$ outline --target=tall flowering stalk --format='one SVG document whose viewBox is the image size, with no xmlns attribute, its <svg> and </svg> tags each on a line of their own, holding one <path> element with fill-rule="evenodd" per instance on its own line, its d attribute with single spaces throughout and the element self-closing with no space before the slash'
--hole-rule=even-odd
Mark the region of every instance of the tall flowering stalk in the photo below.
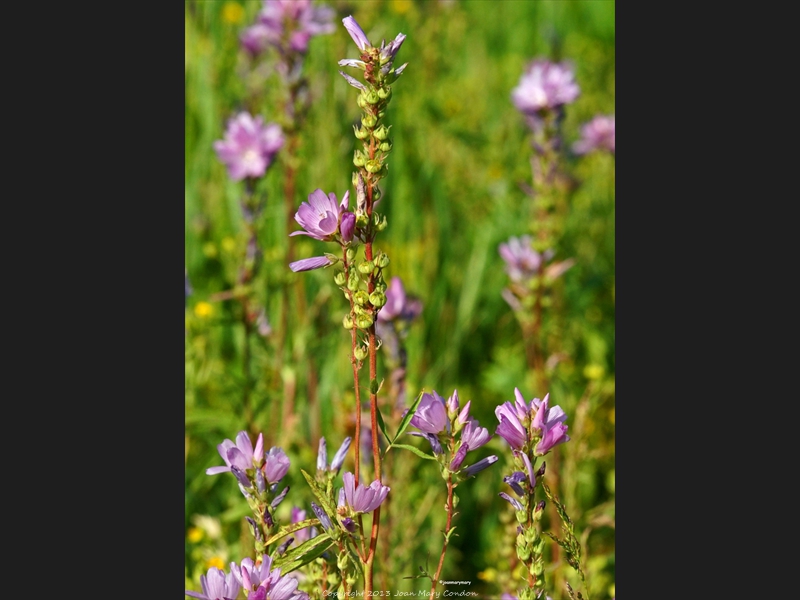
<svg viewBox="0 0 800 600">
<path fill-rule="evenodd" d="M 468 452 L 479 448 L 488 442 L 491 436 L 486 428 L 480 427 L 479 422 L 470 416 L 471 400 L 461 407 L 457 390 L 445 401 L 435 390 L 431 394 L 423 393 L 409 424 L 420 431 L 409 434 L 423 437 L 429 441 L 433 455 L 439 466 L 441 475 L 447 486 L 447 496 L 445 507 L 447 515 L 442 549 L 436 571 L 433 575 L 427 574 L 432 581 L 429 599 L 434 599 L 436 592 L 436 587 L 439 582 L 449 541 L 455 529 L 452 524 L 459 498 L 453 491 L 462 482 L 474 476 L 497 461 L 499 457 L 492 455 L 484 458 L 469 466 L 463 464 Z M 426 458 L 432 458 L 426 455 L 421 455 Z"/>
<path fill-rule="evenodd" d="M 339 204 L 335 195 L 316 190 L 296 213 L 295 219 L 305 229 L 290 235 L 303 234 L 322 241 L 333 242 L 340 246 L 341 255 L 329 254 L 292 262 L 289 267 L 296 272 L 327 267 L 341 262 L 342 268 L 335 273 L 334 280 L 349 301 L 350 309 L 343 319 L 344 326 L 351 331 L 351 354 L 356 402 L 355 439 L 360 441 L 361 429 L 359 372 L 365 360 L 369 362 L 369 394 L 373 465 L 375 481 L 381 486 L 381 456 L 378 440 L 378 418 L 377 341 L 375 324 L 380 310 L 386 303 L 386 285 L 382 271 L 390 261 L 385 253 L 375 251 L 373 244 L 377 233 L 385 228 L 388 223 L 373 209 L 381 196 L 378 183 L 388 172 L 386 161 L 392 146 L 388 127 L 382 122 L 392 93 L 392 86 L 407 64 L 394 68 L 393 61 L 406 36 L 401 33 L 391 42 L 374 47 L 352 15 L 343 19 L 343 24 L 360 51 L 359 59 L 341 59 L 338 64 L 362 70 L 364 83 L 341 71 L 345 80 L 359 91 L 357 103 L 362 110 L 361 126 L 354 127 L 355 137 L 362 142 L 363 149 L 355 151 L 353 162 L 358 169 L 353 175 L 352 181 L 356 189 L 356 204 L 354 212 L 349 210 L 349 190 L 345 192 Z M 368 550 L 359 556 L 364 568 L 365 593 L 373 590 L 373 569 L 380 523 L 380 506 L 374 509 Z M 355 465 L 359 465 L 360 443 L 355 443 Z M 354 485 L 358 485 L 359 471 L 356 467 Z M 363 258 L 359 258 L 358 250 L 363 243 Z M 361 522 L 360 511 L 356 517 Z"/>
<path fill-rule="evenodd" d="M 278 118 L 286 138 L 282 161 L 286 232 L 291 231 L 293 214 L 296 203 L 296 185 L 302 129 L 311 103 L 308 81 L 304 71 L 304 63 L 313 37 L 334 32 L 334 10 L 326 5 L 313 4 L 311 0 L 264 0 L 254 23 L 243 31 L 240 38 L 241 46 L 250 58 L 251 68 L 255 74 L 256 92 L 251 103 L 259 105 L 265 85 L 258 73 L 259 67 L 268 66 L 270 72 L 277 73 L 280 102 Z M 281 303 L 280 319 L 275 332 L 276 359 L 275 372 L 281 373 L 289 330 L 289 305 L 294 301 L 297 314 L 302 314 L 305 301 L 301 281 L 294 288 L 294 297 L 290 302 L 288 286 L 280 286 Z M 311 440 L 319 435 L 316 405 L 316 377 L 312 356 L 306 356 L 311 368 L 307 370 L 309 411 L 311 415 Z M 282 407 L 282 417 L 284 422 L 291 418 L 294 408 L 294 386 L 285 386 L 282 405 L 275 403 L 275 409 Z M 285 258 L 290 262 L 294 260 L 292 245 L 287 245 Z M 273 420 L 278 421 L 275 413 Z"/>
<path fill-rule="evenodd" d="M 267 336 L 271 331 L 264 306 L 258 299 L 255 281 L 260 271 L 262 259 L 262 251 L 258 242 L 260 222 L 259 218 L 266 203 L 266 196 L 256 191 L 257 184 L 266 174 L 285 142 L 285 136 L 277 123 L 265 123 L 263 117 L 241 112 L 228 120 L 223 140 L 214 141 L 213 147 L 219 159 L 226 167 L 231 180 L 236 182 L 245 181 L 244 192 L 240 201 L 243 223 L 246 233 L 246 242 L 234 287 L 230 290 L 216 294 L 215 299 L 235 299 L 241 306 L 241 321 L 244 331 L 243 364 L 243 413 L 251 433 L 255 433 L 254 412 L 251 400 L 252 389 L 254 384 L 251 372 L 251 342 L 254 332 Z"/>
<path fill-rule="evenodd" d="M 519 389 L 514 388 L 515 402 L 506 402 L 496 408 L 495 413 L 499 422 L 495 433 L 506 441 L 512 450 L 515 471 L 503 479 L 516 496 L 503 492 L 498 494 L 513 507 L 518 525 L 515 545 L 517 557 L 526 568 L 526 586 L 518 590 L 518 600 L 534 600 L 544 597 L 545 585 L 544 540 L 541 528 L 541 521 L 546 503 L 546 499 L 536 500 L 537 489 L 541 487 L 547 499 L 556 504 L 558 514 L 564 525 L 565 539 L 560 539 L 548 533 L 566 552 L 568 561 L 584 579 L 580 564 L 580 546 L 564 507 L 543 480 L 546 468 L 545 462 L 537 463 L 556 446 L 569 441 L 568 427 L 565 423 L 567 416 L 559 406 L 550 406 L 549 393 L 543 399 L 535 398 L 527 403 Z"/>
</svg>

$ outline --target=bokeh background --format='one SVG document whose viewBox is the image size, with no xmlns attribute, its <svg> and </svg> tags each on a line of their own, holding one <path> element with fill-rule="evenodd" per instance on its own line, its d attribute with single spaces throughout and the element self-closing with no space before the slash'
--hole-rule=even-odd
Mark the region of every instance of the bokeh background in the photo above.
<svg viewBox="0 0 800 600">
<path fill-rule="evenodd" d="M 280 81 L 267 62 L 255 71 L 238 43 L 242 29 L 253 22 L 261 1 L 187 1 L 185 5 L 185 262 L 190 288 L 185 311 L 185 473 L 186 587 L 199 590 L 198 577 L 211 565 L 224 567 L 248 554 L 249 535 L 242 526 L 249 509 L 231 477 L 205 475 L 205 469 L 222 463 L 215 446 L 243 429 L 264 432 L 267 447 L 280 444 L 292 460 L 286 504 L 307 508 L 311 498 L 298 468 L 314 471 L 318 437 L 325 435 L 331 453 L 353 429 L 354 399 L 348 334 L 340 325 L 347 306 L 327 270 L 295 274 L 287 268 L 288 258 L 314 256 L 333 248 L 304 236 L 289 238 L 288 200 L 296 209 L 316 187 L 341 196 L 351 185 L 356 92 L 338 73 L 337 60 L 358 54 L 340 19 L 352 13 L 372 42 L 407 34 L 395 64 L 410 63 L 394 88 L 386 118 L 395 140 L 379 209 L 389 220 L 376 245 L 392 259 L 386 275 L 401 277 L 407 292 L 422 300 L 423 310 L 406 337 L 408 396 L 435 389 L 445 397 L 457 389 L 462 401 L 472 400 L 472 414 L 493 433 L 497 422 L 493 411 L 519 388 L 527 399 L 547 394 L 567 412 L 572 441 L 556 448 L 557 489 L 582 541 L 589 596 L 596 600 L 615 596 L 615 158 L 605 152 L 576 156 L 567 149 L 579 136 L 580 126 L 597 114 L 615 113 L 615 2 L 607 1 L 455 0 L 327 1 L 336 13 L 334 33 L 313 38 L 304 64 L 312 103 L 299 137 L 295 198 L 285 199 L 282 176 L 288 164 L 281 154 L 260 185 L 268 200 L 258 228 L 264 261 L 256 290 L 273 330 L 250 345 L 247 376 L 239 305 L 224 296 L 234 285 L 245 241 L 239 204 L 243 184 L 230 181 L 211 144 L 223 136 L 226 120 L 242 109 L 278 121 Z M 544 341 L 550 357 L 549 389 L 534 389 L 526 364 L 520 327 L 501 293 L 508 282 L 497 247 L 510 237 L 528 233 L 531 146 L 529 129 L 509 98 L 528 62 L 535 58 L 570 61 L 582 94 L 565 109 L 563 183 L 568 206 L 555 256 L 576 262 L 558 281 L 544 321 Z M 443 578 L 473 582 L 462 589 L 497 598 L 503 591 L 512 539 L 508 535 L 509 506 L 497 496 L 510 469 L 505 442 L 497 438 L 480 450 L 502 456 L 498 464 L 459 487 L 458 535 L 448 549 Z M 425 587 L 410 579 L 427 560 L 434 569 L 440 549 L 445 488 L 434 466 L 407 453 L 395 457 L 398 487 L 390 481 L 397 514 L 390 541 L 382 540 L 389 590 L 406 591 Z M 578 582 L 562 558 L 547 576 L 557 585 L 552 598 L 566 598 L 563 582 Z M 244 418 L 242 388 L 251 384 L 252 419 Z M 352 470 L 352 450 L 344 469 Z"/>
</svg>

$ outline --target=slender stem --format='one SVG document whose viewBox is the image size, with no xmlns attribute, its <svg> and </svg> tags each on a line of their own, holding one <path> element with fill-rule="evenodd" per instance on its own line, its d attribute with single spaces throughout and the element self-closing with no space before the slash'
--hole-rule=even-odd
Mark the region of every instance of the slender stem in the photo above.
<svg viewBox="0 0 800 600">
<path fill-rule="evenodd" d="M 447 508 L 447 518 L 445 532 L 445 539 L 436 572 L 433 579 L 430 593 L 429 600 L 433 600 L 437 583 L 439 581 L 445 557 L 445 555 L 448 544 L 453 514 L 453 493 L 454 487 L 451 473 L 448 477 L 448 492 L 446 508 Z"/>
</svg>

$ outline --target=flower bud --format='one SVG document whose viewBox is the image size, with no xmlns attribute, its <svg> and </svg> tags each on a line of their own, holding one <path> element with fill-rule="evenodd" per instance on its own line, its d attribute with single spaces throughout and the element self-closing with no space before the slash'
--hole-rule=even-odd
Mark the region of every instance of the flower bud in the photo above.
<svg viewBox="0 0 800 600">
<path fill-rule="evenodd" d="M 371 273 L 374 269 L 374 263 L 371 261 L 362 261 L 358 266 L 358 271 L 363 274 L 367 274 Z"/>
<path fill-rule="evenodd" d="M 366 227 L 368 224 L 369 220 L 366 214 L 367 213 L 359 213 L 356 218 L 356 226 L 362 228 Z"/>
<path fill-rule="evenodd" d="M 365 165 L 366 161 L 364 154 L 361 151 L 357 150 L 354 153 L 353 164 L 358 167 L 362 167 Z"/>
<path fill-rule="evenodd" d="M 369 295 L 369 300 L 372 305 L 378 308 L 382 307 L 386 304 L 387 300 L 385 294 L 381 293 L 377 291 L 375 291 Z"/>
<path fill-rule="evenodd" d="M 365 109 L 368 105 L 366 101 L 366 96 L 364 91 L 363 91 L 358 95 L 357 100 L 357 104 L 361 109 Z"/>
<path fill-rule="evenodd" d="M 351 212 L 345 212 L 342 216 L 340 227 L 340 233 L 344 242 L 349 243 L 354 238 L 356 219 L 355 214 Z"/>
<path fill-rule="evenodd" d="M 380 151 L 386 153 L 390 152 L 392 149 L 393 145 L 391 140 L 387 140 L 380 143 L 379 148 Z"/>
<path fill-rule="evenodd" d="M 334 281 L 337 286 L 344 286 L 346 279 L 344 272 L 340 271 L 334 275 Z"/>
<path fill-rule="evenodd" d="M 371 89 L 365 96 L 365 100 L 368 104 L 372 105 L 376 104 L 381 100 L 377 92 Z"/>
<path fill-rule="evenodd" d="M 363 165 L 356 165 L 359 166 L 363 166 L 370 173 L 376 174 L 376 173 L 380 172 L 383 165 L 381 164 L 380 160 L 372 159 L 373 160 L 368 160 L 363 163 Z"/>
<path fill-rule="evenodd" d="M 354 355 L 359 361 L 363 361 L 368 355 L 368 351 L 362 346 L 359 346 L 354 349 Z"/>
<path fill-rule="evenodd" d="M 389 128 L 382 124 L 381 126 L 374 130 L 373 134 L 376 139 L 383 141 L 387 139 L 389 134 Z"/>
<path fill-rule="evenodd" d="M 378 231 L 382 231 L 386 228 L 388 224 L 385 216 L 382 216 L 379 221 L 376 218 L 375 226 L 377 230 Z"/>
<path fill-rule="evenodd" d="M 515 511 L 515 515 L 518 522 L 518 523 L 523 524 L 527 521 L 527 515 L 525 510 L 518 510 L 520 511 Z"/>
<path fill-rule="evenodd" d="M 356 251 L 355 249 L 351 247 L 352 248 L 348 248 L 346 252 L 346 256 L 348 261 L 351 262 L 353 261 L 356 255 Z"/>
<path fill-rule="evenodd" d="M 375 260 L 375 264 L 382 269 L 387 267 L 389 263 L 389 257 L 385 253 L 381 252 Z"/>
<path fill-rule="evenodd" d="M 356 125 L 353 125 L 354 130 L 354 134 L 357 139 L 362 140 L 366 139 L 369 135 L 368 131 L 363 129 L 359 129 Z"/>
<path fill-rule="evenodd" d="M 362 117 L 361 121 L 363 126 L 369 129 L 371 129 L 376 125 L 377 121 L 376 117 L 370 113 L 365 113 Z"/>
<path fill-rule="evenodd" d="M 368 313 L 358 316 L 356 323 L 359 328 L 365 330 L 369 328 L 373 323 L 373 319 L 371 314 Z"/>
<path fill-rule="evenodd" d="M 363 306 L 369 301 L 369 296 L 366 291 L 362 290 L 358 290 L 354 295 L 354 300 L 358 305 Z"/>
<path fill-rule="evenodd" d="M 387 86 L 378 89 L 377 92 L 378 97 L 384 100 L 388 100 L 390 97 L 392 92 L 391 87 Z"/>
</svg>

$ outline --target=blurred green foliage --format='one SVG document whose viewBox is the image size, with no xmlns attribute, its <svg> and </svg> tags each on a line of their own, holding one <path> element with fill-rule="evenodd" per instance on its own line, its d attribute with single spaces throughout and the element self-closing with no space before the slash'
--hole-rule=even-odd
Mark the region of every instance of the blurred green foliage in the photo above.
<svg viewBox="0 0 800 600">
<path fill-rule="evenodd" d="M 315 187 L 341 196 L 351 185 L 356 92 L 338 73 L 337 60 L 358 54 L 340 19 L 352 13 L 373 42 L 407 34 L 395 64 L 410 63 L 396 84 L 387 115 L 394 142 L 379 208 L 390 224 L 375 243 L 392 258 L 386 276 L 401 276 L 407 292 L 421 298 L 425 308 L 407 336 L 409 397 L 433 388 L 446 397 L 456 388 L 463 402 L 472 400 L 472 414 L 493 433 L 495 406 L 513 398 L 514 386 L 528 399 L 546 394 L 567 412 L 572 441 L 557 448 L 559 493 L 582 538 L 589 593 L 594 600 L 612 598 L 615 581 L 615 276 L 615 158 L 601 153 L 566 158 L 568 209 L 556 258 L 575 258 L 575 264 L 557 283 L 555 304 L 545 314 L 546 346 L 563 358 L 552 369 L 550 390 L 530 389 L 519 326 L 501 294 L 507 280 L 497 248 L 501 242 L 527 232 L 531 151 L 528 130 L 509 98 L 528 61 L 537 57 L 571 61 L 582 95 L 567 108 L 563 129 L 566 148 L 578 137 L 580 125 L 599 113 L 615 113 L 615 3 L 611 1 L 328 1 L 337 13 L 335 33 L 313 38 L 305 64 L 312 102 L 299 147 L 295 210 Z M 237 303 L 214 296 L 232 288 L 244 241 L 239 204 L 243 184 L 231 183 L 211 147 L 222 136 L 227 118 L 246 107 L 272 121 L 278 120 L 280 80 L 268 70 L 253 75 L 237 40 L 242 29 L 253 22 L 261 2 L 188 1 L 185 12 L 185 260 L 192 291 L 185 313 L 185 508 L 187 585 L 195 586 L 215 552 L 204 552 L 192 519 L 204 514 L 219 519 L 228 563 L 247 555 L 249 538 L 241 523 L 248 510 L 231 476 L 205 476 L 205 469 L 222 463 L 215 446 L 248 426 L 242 413 L 243 335 Z M 282 444 L 294 465 L 286 480 L 293 489 L 284 505 L 287 520 L 291 503 L 307 508 L 311 498 L 298 468 L 314 469 L 318 436 L 324 435 L 334 450 L 346 435 L 352 435 L 354 402 L 348 335 L 340 325 L 347 303 L 332 283 L 330 270 L 294 274 L 286 267 L 290 243 L 295 259 L 316 255 L 333 248 L 305 237 L 289 238 L 282 178 L 286 160 L 281 155 L 260 185 L 268 199 L 259 234 L 265 260 L 258 290 L 274 329 L 279 329 L 284 302 L 288 317 L 284 344 L 259 336 L 252 348 L 254 429 L 264 432 L 266 445 Z M 497 496 L 509 471 L 505 443 L 495 438 L 479 455 L 500 454 L 499 463 L 458 488 L 461 504 L 444 571 L 448 580 L 472 580 L 468 590 L 499 597 L 498 574 L 508 569 L 504 552 L 513 543 L 503 529 L 509 506 Z M 428 555 L 433 568 L 441 548 L 445 487 L 432 464 L 407 454 L 393 456 L 399 488 L 390 481 L 394 506 L 391 543 L 381 542 L 397 572 L 383 575 L 393 591 L 421 589 L 420 581 L 401 579 L 416 574 Z M 575 574 L 563 563 L 549 577 L 560 585 L 552 598 L 566 598 L 563 580 L 580 590 Z M 297 297 L 283 297 L 281 288 L 296 290 Z M 352 470 L 352 452 L 344 468 Z"/>
</svg>

